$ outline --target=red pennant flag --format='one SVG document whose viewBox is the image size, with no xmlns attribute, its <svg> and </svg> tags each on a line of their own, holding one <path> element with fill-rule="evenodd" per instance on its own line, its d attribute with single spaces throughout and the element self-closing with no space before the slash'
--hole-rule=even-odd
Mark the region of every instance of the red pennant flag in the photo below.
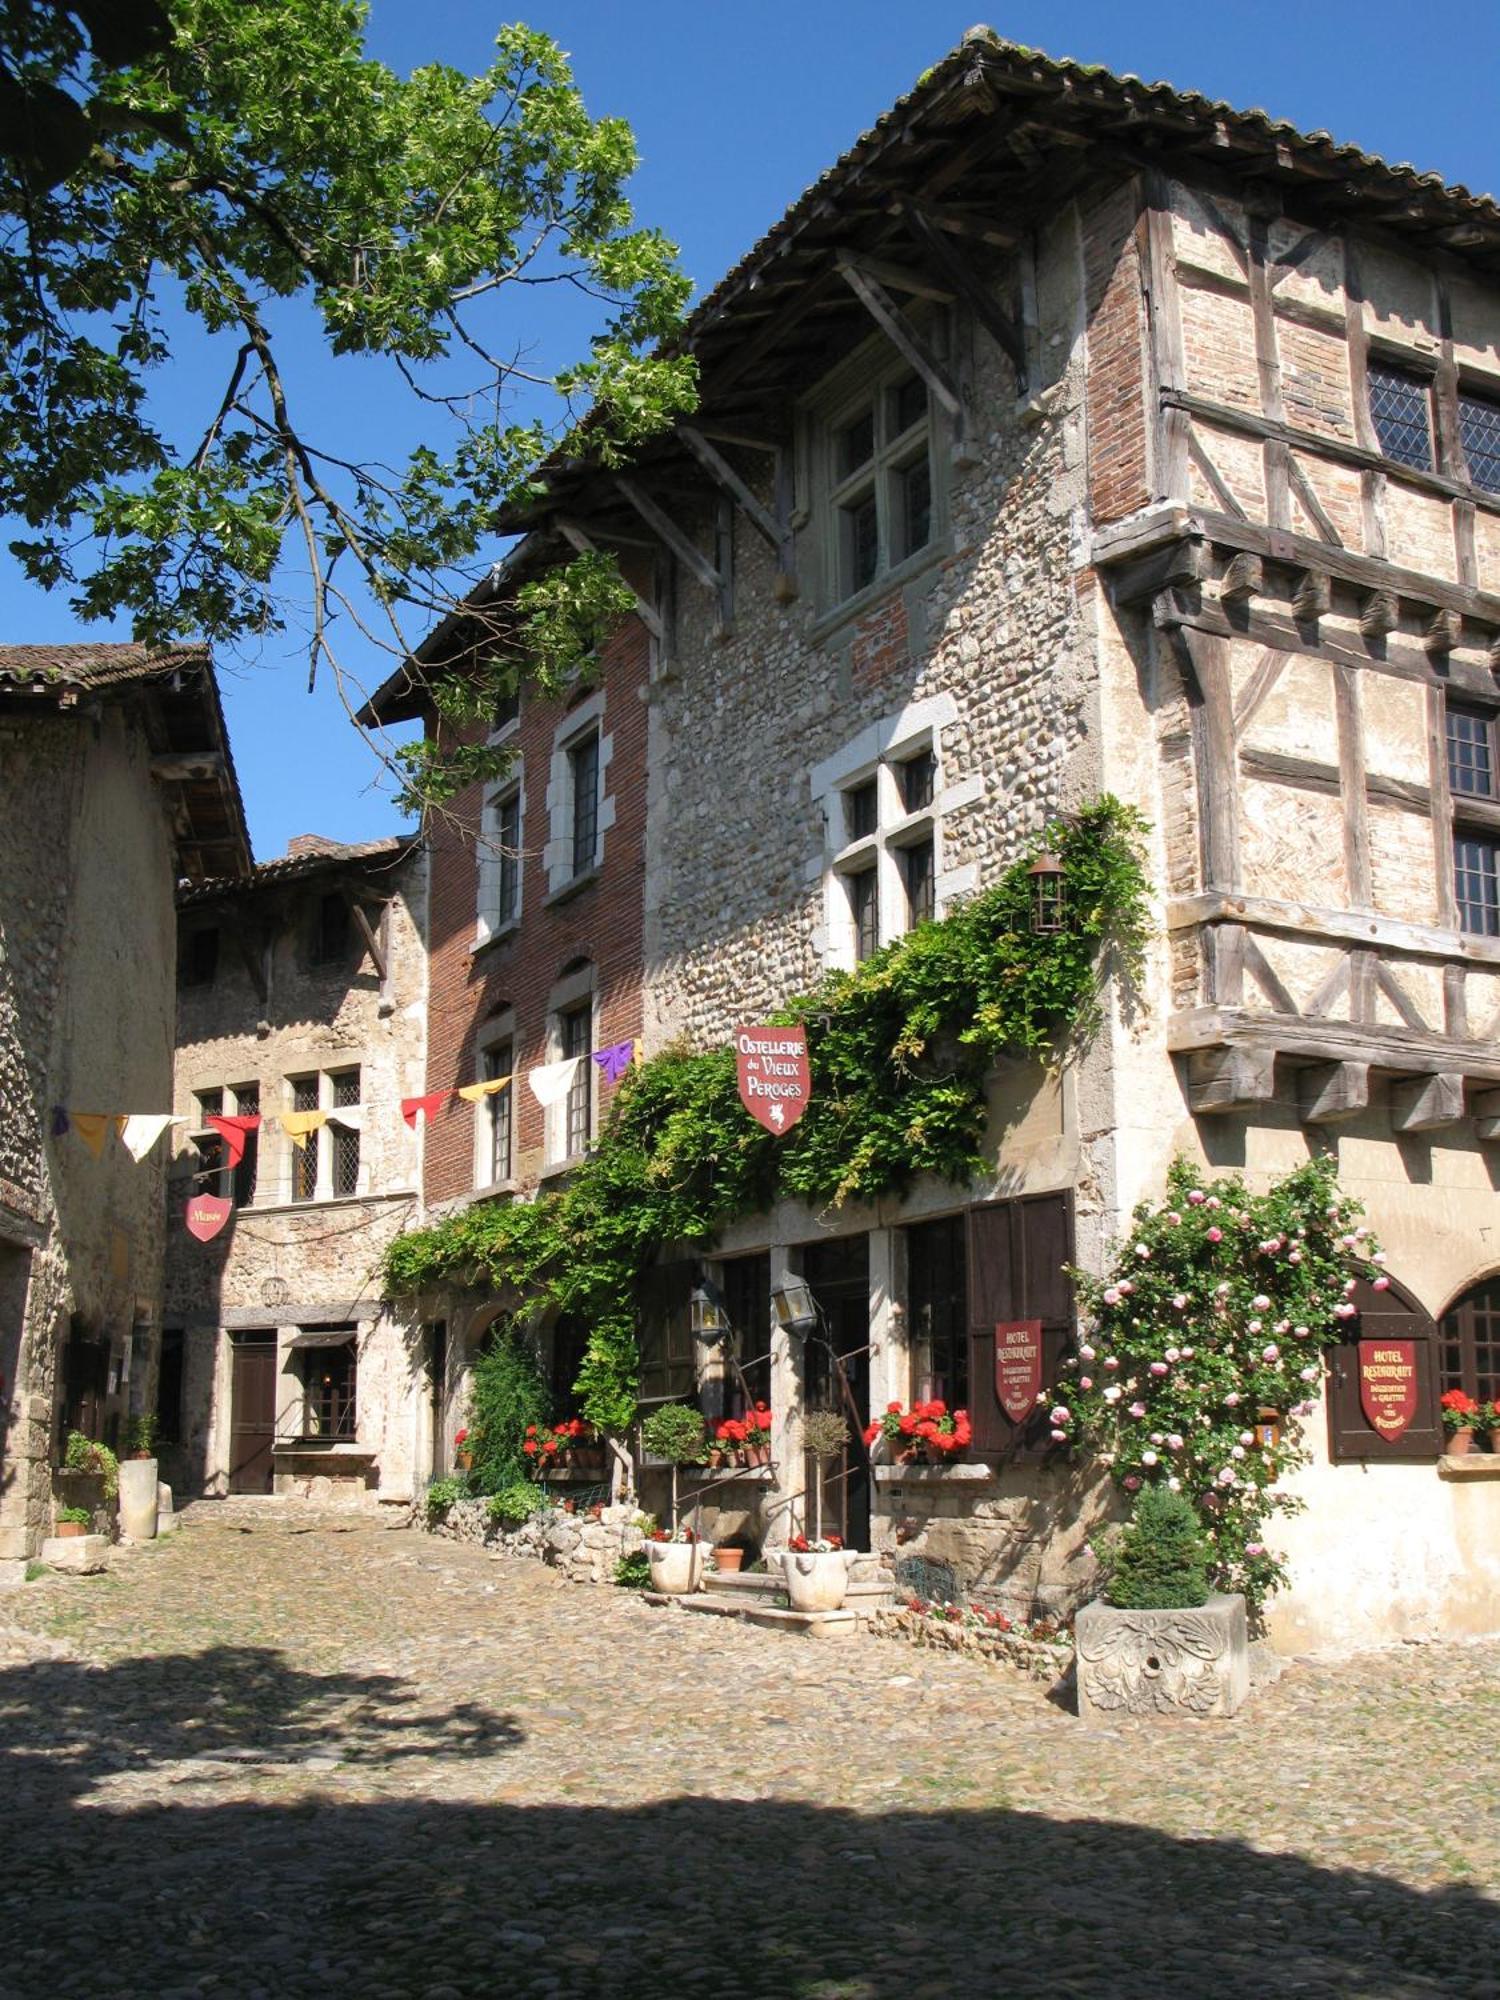
<svg viewBox="0 0 1500 2000">
<path fill-rule="evenodd" d="M 232 1168 L 238 1165 L 242 1158 L 248 1133 L 259 1128 L 261 1120 L 259 1115 L 228 1116 L 208 1113 L 204 1122 L 221 1134 L 225 1143 L 227 1165 Z"/>
<path fill-rule="evenodd" d="M 401 1110 L 403 1118 L 410 1128 L 415 1131 L 417 1118 L 420 1113 L 430 1120 L 435 1112 L 445 1104 L 451 1093 L 445 1089 L 424 1096 L 405 1098 L 401 1100 Z"/>
<path fill-rule="evenodd" d="M 226 1198 L 204 1195 L 189 1197 L 185 1212 L 185 1221 L 188 1231 L 200 1241 L 205 1243 L 218 1234 L 224 1226 L 233 1210 L 234 1203 Z"/>
</svg>

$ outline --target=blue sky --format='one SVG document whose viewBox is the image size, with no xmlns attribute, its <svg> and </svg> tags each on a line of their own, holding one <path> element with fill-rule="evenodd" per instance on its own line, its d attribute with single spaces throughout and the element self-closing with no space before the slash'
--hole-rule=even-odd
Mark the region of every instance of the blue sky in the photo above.
<svg viewBox="0 0 1500 2000">
<path fill-rule="evenodd" d="M 529 7 L 524 16 L 568 49 L 591 112 L 624 115 L 636 130 L 643 161 L 634 189 L 639 216 L 673 236 L 699 289 L 708 288 L 814 178 L 972 24 L 972 11 L 905 0 L 740 0 L 561 0 Z M 1324 0 L 1316 7 L 1287 0 L 1154 0 L 1133 8 L 1111 0 L 1030 1 L 992 13 L 989 23 L 1009 39 L 1265 111 L 1483 192 L 1500 192 L 1494 89 L 1500 72 L 1500 9 L 1495 0 L 1451 0 L 1422 12 L 1391 0 Z M 239 655 L 219 654 L 232 738 L 258 856 L 269 859 L 298 831 L 370 839 L 398 824 L 378 767 L 326 683 L 308 697 L 306 660 L 295 630 Z M 297 321 L 288 324 L 302 394 L 315 404 L 324 436 L 360 455 L 404 447 L 419 437 L 421 420 L 397 386 L 359 364 L 329 363 Z M 486 61 L 495 24 L 510 14 L 465 0 L 372 0 L 370 49 L 399 70 L 436 59 L 474 70 Z M 57 638 L 78 630 L 64 599 L 30 590 L 0 552 L 0 631 L 9 643 Z M 214 379 L 215 357 L 184 350 L 165 391 L 186 396 Z M 355 672 L 378 681 L 390 662 L 353 638 L 345 649 Z M 81 636 L 123 636 L 95 626 Z"/>
</svg>

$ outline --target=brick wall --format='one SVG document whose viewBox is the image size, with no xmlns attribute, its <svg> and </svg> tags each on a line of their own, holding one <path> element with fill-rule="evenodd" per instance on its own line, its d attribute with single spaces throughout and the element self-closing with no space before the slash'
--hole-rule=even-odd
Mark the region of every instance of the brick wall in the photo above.
<svg viewBox="0 0 1500 2000">
<path fill-rule="evenodd" d="M 480 786 L 467 789 L 430 825 L 431 877 L 427 1090 L 433 1091 L 476 1080 L 477 1044 L 486 1021 L 503 1008 L 515 1015 L 514 1158 L 518 1180 L 533 1183 L 543 1162 L 544 1113 L 524 1080 L 528 1069 L 547 1060 L 548 996 L 566 965 L 583 958 L 595 966 L 595 1047 L 641 1036 L 642 919 L 646 828 L 646 757 L 649 642 L 643 627 L 632 617 L 605 647 L 598 686 L 605 696 L 601 730 L 614 746 L 601 789 L 616 815 L 604 834 L 602 865 L 593 880 L 572 894 L 550 896 L 542 852 L 549 835 L 547 787 L 555 733 L 567 710 L 559 703 L 523 702 L 517 740 L 525 797 L 520 925 L 514 933 L 476 948 Z M 428 1204 L 449 1202 L 473 1190 L 475 1175 L 474 1105 L 457 1100 L 433 1118 L 426 1135 L 424 1190 Z M 597 1114 L 602 1122 L 613 1088 L 595 1075 Z"/>
<path fill-rule="evenodd" d="M 1146 325 L 1140 254 L 1136 228 L 1139 212 L 1139 190 L 1133 182 L 1115 189 L 1083 212 L 1085 282 L 1088 335 L 1087 384 L 1090 501 L 1094 523 L 1100 526 L 1127 516 L 1150 501 L 1145 388 Z"/>
</svg>

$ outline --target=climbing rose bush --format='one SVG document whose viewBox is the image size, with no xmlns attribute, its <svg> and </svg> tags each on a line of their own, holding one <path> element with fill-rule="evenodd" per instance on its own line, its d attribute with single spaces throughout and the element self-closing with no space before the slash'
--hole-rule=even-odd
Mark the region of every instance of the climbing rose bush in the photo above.
<svg viewBox="0 0 1500 2000">
<path fill-rule="evenodd" d="M 1331 1162 L 1313 1161 L 1257 1195 L 1236 1177 L 1210 1181 L 1181 1159 L 1169 1169 L 1165 1200 L 1137 1208 L 1131 1233 L 1118 1247 L 1112 1271 L 1101 1280 L 1076 1272 L 1085 1332 L 1056 1389 L 1047 1392 L 1054 1441 L 1091 1446 L 1127 1495 L 1157 1483 L 1186 1495 L 1200 1516 L 1212 1551 L 1211 1578 L 1217 1589 L 1243 1592 L 1254 1611 L 1286 1580 L 1284 1565 L 1267 1541 L 1271 1516 L 1299 1511 L 1301 1504 L 1274 1481 L 1308 1459 L 1300 1423 L 1314 1408 L 1323 1376 L 1323 1350 L 1347 1337 L 1359 1277 L 1387 1290 L 1382 1256 L 1356 1205 L 1338 1191 Z M 1274 1450 L 1258 1442 L 1257 1418 L 1274 1411 L 1281 1436 Z"/>
</svg>

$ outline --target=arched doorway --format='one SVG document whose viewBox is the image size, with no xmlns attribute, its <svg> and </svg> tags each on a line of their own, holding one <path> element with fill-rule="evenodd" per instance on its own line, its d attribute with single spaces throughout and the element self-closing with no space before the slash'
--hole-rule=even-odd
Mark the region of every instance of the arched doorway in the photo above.
<svg viewBox="0 0 1500 2000">
<path fill-rule="evenodd" d="M 1482 1405 L 1500 1398 L 1500 1272 L 1482 1279 L 1459 1296 L 1442 1315 L 1439 1325 L 1440 1390 L 1460 1388 Z"/>
<path fill-rule="evenodd" d="M 1439 1405 L 1437 1329 L 1430 1314 L 1393 1278 L 1378 1292 L 1371 1281 L 1359 1280 L 1350 1298 L 1358 1316 L 1346 1323 L 1346 1338 L 1328 1351 L 1329 1370 L 1328 1393 L 1329 1453 L 1333 1462 L 1432 1462 L 1444 1452 Z M 1369 1419 L 1361 1392 L 1361 1366 L 1376 1359 L 1376 1347 L 1415 1369 L 1416 1408 L 1412 1419 L 1398 1437 L 1383 1436 Z"/>
</svg>

